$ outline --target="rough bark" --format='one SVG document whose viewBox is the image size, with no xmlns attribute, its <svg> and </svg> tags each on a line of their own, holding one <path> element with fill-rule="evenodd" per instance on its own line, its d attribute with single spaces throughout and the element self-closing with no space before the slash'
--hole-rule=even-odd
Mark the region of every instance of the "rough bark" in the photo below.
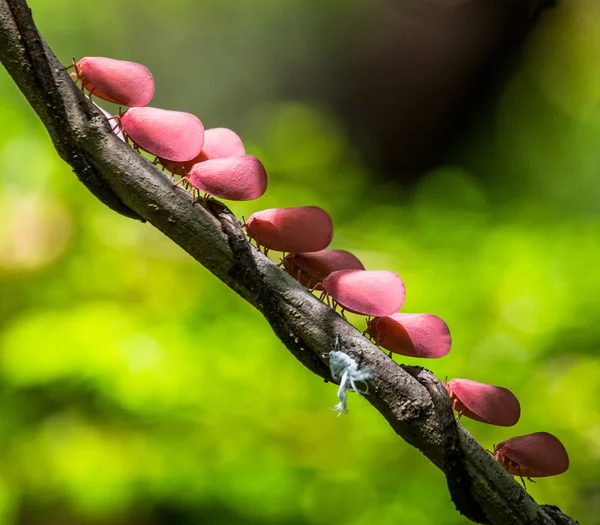
<svg viewBox="0 0 600 525">
<path fill-rule="evenodd" d="M 368 401 L 383 415 L 398 435 L 419 450 L 446 474 L 451 498 L 460 512 L 475 522 L 503 525 L 532 524 L 556 525 L 576 522 L 552 506 L 539 506 L 525 491 L 454 418 L 445 389 L 431 373 L 419 367 L 404 367 L 395 363 L 339 316 L 248 243 L 238 221 L 224 205 L 212 200 L 206 208 L 193 203 L 188 193 L 178 188 L 158 169 L 116 137 L 102 114 L 85 98 L 36 29 L 25 0 L 0 0 L 0 59 L 47 129 L 59 154 L 96 197 L 122 215 L 146 220 L 165 234 L 263 314 L 277 335 L 294 356 L 307 368 L 324 379 L 332 380 L 324 355 L 332 349 L 337 335 L 342 349 L 364 366 L 372 367 L 375 374 L 369 385 Z"/>
</svg>

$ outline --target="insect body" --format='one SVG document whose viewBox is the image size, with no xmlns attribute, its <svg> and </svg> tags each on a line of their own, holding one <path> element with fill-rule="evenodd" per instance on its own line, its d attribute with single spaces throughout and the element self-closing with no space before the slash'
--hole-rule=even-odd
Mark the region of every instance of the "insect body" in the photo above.
<svg viewBox="0 0 600 525">
<path fill-rule="evenodd" d="M 561 474 L 568 470 L 569 460 L 566 450 L 560 441 L 550 433 L 544 432 L 538 432 L 512 438 L 502 442 L 494 447 L 494 458 L 512 475 L 529 478 L 534 477 L 543 477 Z"/>
<path fill-rule="evenodd" d="M 219 158 L 244 156 L 246 153 L 244 145 L 240 137 L 230 129 L 229 128 L 212 128 L 205 131 L 205 139 L 203 148 L 201 154 L 204 158 L 202 160 Z"/>
<path fill-rule="evenodd" d="M 400 276 L 394 272 L 382 270 L 340 270 L 332 273 L 323 280 L 323 295 L 330 297 L 345 310 L 355 313 L 371 316 L 383 316 L 390 315 L 398 311 L 404 303 L 406 295 L 406 291 L 404 283 Z"/>
<path fill-rule="evenodd" d="M 124 106 L 146 106 L 153 97 L 155 88 L 153 78 L 149 70 L 141 64 L 102 57 L 84 57 L 67 68 L 74 67 L 76 71 L 71 75 L 82 84 L 82 88 L 98 98 Z"/>
<path fill-rule="evenodd" d="M 265 193 L 267 186 L 267 176 L 263 165 L 258 159 L 252 156 L 242 156 L 238 157 L 217 158 L 198 163 L 193 166 L 187 176 L 182 178 L 177 184 L 183 181 L 187 181 L 196 189 L 219 198 L 238 201 L 243 201 L 256 199 Z"/>
<path fill-rule="evenodd" d="M 425 358 L 439 358 L 445 356 L 451 349 L 451 337 L 447 324 L 437 316 L 429 314 L 410 314 L 396 313 L 389 316 L 372 318 L 368 321 L 365 333 L 372 338 L 374 342 L 390 352 L 412 357 Z"/>
<path fill-rule="evenodd" d="M 268 209 L 252 214 L 245 224 L 248 237 L 256 242 L 257 246 L 264 248 L 266 253 L 270 250 L 285 252 L 315 252 L 325 249 L 331 242 L 333 235 L 333 226 L 330 216 L 321 208 L 314 206 L 304 206 L 304 207 Z"/>
<path fill-rule="evenodd" d="M 511 391 L 505 388 L 477 382 L 467 379 L 453 379 L 445 385 L 451 399 L 453 409 L 458 412 L 458 417 L 465 416 L 480 422 L 502 426 L 514 426 L 520 418 L 520 405 L 518 400 Z"/>
<path fill-rule="evenodd" d="M 195 116 L 189 113 L 161 109 L 149 107 L 133 107 L 124 112 L 119 118 L 120 124 L 129 139 L 139 148 L 155 156 L 175 162 L 185 162 L 194 158 L 201 152 L 204 142 L 204 128 L 200 120 Z"/>
</svg>

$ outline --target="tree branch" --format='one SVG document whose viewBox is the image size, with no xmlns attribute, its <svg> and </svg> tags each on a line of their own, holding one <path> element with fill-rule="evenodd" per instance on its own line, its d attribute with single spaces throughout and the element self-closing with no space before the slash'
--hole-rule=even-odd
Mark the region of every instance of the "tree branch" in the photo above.
<svg viewBox="0 0 600 525">
<path fill-rule="evenodd" d="M 114 210 L 124 215 L 148 221 L 170 238 L 264 315 L 276 334 L 295 357 L 308 369 L 328 381 L 332 380 L 329 368 L 322 356 L 334 347 L 335 337 L 339 335 L 342 350 L 365 366 L 373 367 L 374 377 L 369 383 L 368 401 L 383 415 L 398 435 L 418 449 L 446 475 L 451 496 L 459 511 L 475 522 L 503 525 L 552 525 L 577 523 L 555 507 L 538 505 L 524 490 L 454 418 L 445 389 L 431 373 L 419 367 L 402 367 L 389 358 L 344 320 L 248 243 L 238 221 L 223 204 L 211 200 L 206 208 L 194 204 L 188 193 L 178 188 L 158 169 L 115 136 L 105 118 L 83 95 L 37 31 L 25 0 L 0 0 L 0 59 L 47 129 L 59 154 L 95 196 Z"/>
</svg>

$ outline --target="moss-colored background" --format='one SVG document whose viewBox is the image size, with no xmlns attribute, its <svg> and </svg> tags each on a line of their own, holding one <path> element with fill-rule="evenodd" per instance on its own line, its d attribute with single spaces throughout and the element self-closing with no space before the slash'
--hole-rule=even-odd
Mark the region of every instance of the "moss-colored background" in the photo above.
<svg viewBox="0 0 600 525">
<path fill-rule="evenodd" d="M 87 192 L 56 154 L 45 131 L 6 73 L 0 70 L 0 525 L 315 524 L 465 524 L 452 507 L 441 472 L 393 433 L 381 416 L 357 396 L 350 396 L 350 414 L 335 418 L 336 387 L 313 377 L 288 354 L 259 315 L 156 230 L 112 213 Z M 289 98 L 286 85 L 303 80 L 293 72 L 309 63 L 318 66 L 337 46 L 330 27 L 345 9 L 345 2 L 242 0 L 103 1 L 30 0 L 38 26 L 65 65 L 74 57 L 101 55 L 143 62 L 155 74 L 157 90 L 153 105 L 197 113 L 208 127 L 227 126 L 241 133 L 249 152 L 262 159 L 270 176 L 268 193 L 256 202 L 231 204 L 238 217 L 272 206 L 319 205 L 330 211 L 336 228 L 333 247 L 351 250 L 371 269 L 391 269 L 401 274 L 409 290 L 404 311 L 434 313 L 448 322 L 455 342 L 449 356 L 426 365 L 440 377 L 466 377 L 511 388 L 522 402 L 522 421 L 507 430 L 467 420 L 463 424 L 488 448 L 511 436 L 542 430 L 557 434 L 569 451 L 572 466 L 566 474 L 527 486 L 538 502 L 555 504 L 584 524 L 600 524 L 600 42 L 600 7 L 595 0 L 566 1 L 543 18 L 518 57 L 520 63 L 450 162 L 422 175 L 411 187 L 379 177 L 365 163 L 334 114 L 320 103 Z"/>
</svg>

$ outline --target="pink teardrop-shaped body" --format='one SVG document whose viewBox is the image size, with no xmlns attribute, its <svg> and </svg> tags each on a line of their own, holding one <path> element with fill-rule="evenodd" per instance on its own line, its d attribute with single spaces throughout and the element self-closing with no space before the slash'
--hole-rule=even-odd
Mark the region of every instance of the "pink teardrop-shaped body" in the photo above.
<svg viewBox="0 0 600 525">
<path fill-rule="evenodd" d="M 161 109 L 149 107 L 135 107 L 127 110 L 120 118 L 122 128 L 132 141 L 140 148 L 155 156 L 175 162 L 184 162 L 195 158 L 201 151 L 204 141 L 204 129 L 200 120 L 195 116 L 189 113 Z"/>
<path fill-rule="evenodd" d="M 155 87 L 153 78 L 149 70 L 141 64 L 102 57 L 84 57 L 75 64 L 75 70 L 78 78 L 82 83 L 84 88 L 92 95 L 104 100 L 125 106 L 145 106 L 150 102 L 154 94 Z"/>
<path fill-rule="evenodd" d="M 321 251 L 309 253 L 289 253 L 283 260 L 283 265 L 286 272 L 299 281 L 302 285 L 315 290 L 322 290 L 322 280 L 332 272 L 345 269 L 351 269 L 364 270 L 364 266 L 354 255 L 347 251 L 343 250 L 321 250 Z"/>
<path fill-rule="evenodd" d="M 546 432 L 538 432 L 531 434 L 515 437 L 495 445 L 494 454 L 495 459 L 512 475 L 526 477 L 542 477 L 563 474 L 569 468 L 569 459 L 566 450 L 560 441 L 554 436 Z"/>
<path fill-rule="evenodd" d="M 261 162 L 253 156 L 241 156 L 237 157 L 217 158 L 198 163 L 193 166 L 188 176 L 191 183 L 194 187 L 216 197 L 230 200 L 243 201 L 256 199 L 265 193 L 267 186 L 267 177 L 266 172 Z"/>
<path fill-rule="evenodd" d="M 276 251 L 287 252 L 315 252 L 325 249 L 331 242 L 333 235 L 333 226 L 330 216 L 322 209 L 315 206 L 305 206 L 293 208 L 277 208 L 265 210 L 255 213 L 246 221 L 246 229 L 249 237 L 255 240 L 259 246 Z"/>
<path fill-rule="evenodd" d="M 336 302 L 346 310 L 354 313 L 371 316 L 385 316 L 390 315 L 398 311 L 404 303 L 406 295 L 405 285 L 400 276 L 394 272 L 381 270 L 370 271 L 364 270 L 340 270 L 332 273 L 323 280 L 323 288 Z"/>
<path fill-rule="evenodd" d="M 367 332 L 377 344 L 390 352 L 412 357 L 427 358 L 439 358 L 445 356 L 451 349 L 451 337 L 447 324 L 437 316 L 429 314 L 409 314 L 397 313 L 390 316 L 372 318 L 367 325 Z"/>
<path fill-rule="evenodd" d="M 465 416 L 478 421 L 499 426 L 512 426 L 517 423 L 520 417 L 520 405 L 518 400 L 511 391 L 505 388 L 482 383 L 466 379 L 453 379 L 445 385 L 453 403 L 454 410 L 458 411 L 461 416 Z"/>
<path fill-rule="evenodd" d="M 201 154 L 205 158 L 202 160 L 231 157 L 240 157 L 246 155 L 244 144 L 239 136 L 234 132 L 227 128 L 213 128 L 205 130 L 204 143 Z"/>
</svg>

